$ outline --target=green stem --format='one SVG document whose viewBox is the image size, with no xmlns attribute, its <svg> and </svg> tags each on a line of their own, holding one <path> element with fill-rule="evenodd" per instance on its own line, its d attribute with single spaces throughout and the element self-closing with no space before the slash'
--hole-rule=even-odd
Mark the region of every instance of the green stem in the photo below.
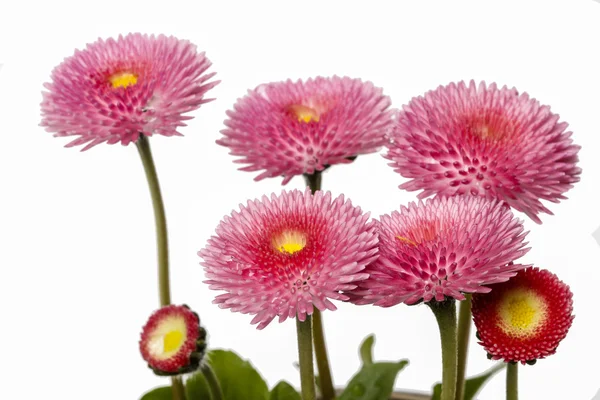
<svg viewBox="0 0 600 400">
<path fill-rule="evenodd" d="M 324 332 L 321 312 L 317 309 L 315 309 L 313 315 L 313 339 L 314 343 L 316 360 L 319 374 L 320 389 L 322 396 L 322 400 L 333 400 L 335 397 L 335 390 L 333 384 L 329 363 L 325 340 L 324 336 Z"/>
<path fill-rule="evenodd" d="M 302 322 L 298 319 L 296 320 L 297 324 L 298 347 L 301 382 L 302 400 L 315 400 L 316 396 L 315 392 L 313 360 L 312 337 L 312 331 L 311 316 L 307 315 L 306 320 Z"/>
<path fill-rule="evenodd" d="M 321 190 L 322 178 L 322 172 L 320 171 L 316 171 L 312 174 L 305 174 L 303 175 L 305 179 L 306 185 L 309 186 L 313 194 L 318 190 Z"/>
<path fill-rule="evenodd" d="M 322 315 L 318 309 L 315 309 L 313 316 L 313 338 L 315 350 L 315 356 L 318 370 L 320 389 L 322 396 L 322 400 L 331 400 L 335 398 L 335 393 L 328 356 L 324 333 Z M 312 174 L 304 174 L 305 181 L 313 194 L 318 190 L 321 190 L 322 178 L 322 172 L 316 171 Z"/>
<path fill-rule="evenodd" d="M 439 326 L 442 351 L 442 364 L 443 368 L 441 400 L 455 400 L 457 371 L 457 338 L 456 334 L 457 324 L 455 299 L 450 299 L 442 302 L 432 301 L 427 303 L 433 311 Z"/>
<path fill-rule="evenodd" d="M 157 174 L 148 138 L 141 132 L 136 144 L 144 169 L 150 191 L 154 212 L 155 221 L 158 259 L 158 274 L 160 305 L 163 306 L 169 305 L 171 301 L 170 296 L 169 267 L 167 226 L 164 205 Z M 172 377 L 172 392 L 173 400 L 185 400 L 185 391 L 180 377 Z"/>
<path fill-rule="evenodd" d="M 513 363 L 509 362 L 507 366 L 506 394 L 506 400 L 518 400 L 518 363 Z"/>
<path fill-rule="evenodd" d="M 458 342 L 457 374 L 456 395 L 456 399 L 462 400 L 464 397 L 464 390 L 468 350 L 471 327 L 471 294 L 465 294 L 465 300 L 460 302 L 458 320 L 457 340 Z"/>
<path fill-rule="evenodd" d="M 172 382 L 172 399 L 175 400 L 186 400 L 185 390 L 182 381 L 180 377 L 173 377 L 171 378 Z"/>
<path fill-rule="evenodd" d="M 217 378 L 213 370 L 209 364 L 205 363 L 201 363 L 200 369 L 204 376 L 208 385 L 212 400 L 223 400 L 223 393 Z"/>
<path fill-rule="evenodd" d="M 159 183 L 148 139 L 145 135 L 141 134 L 136 143 L 141 158 L 148 183 L 152 200 L 154 210 L 158 256 L 158 276 L 159 284 L 160 306 L 170 305 L 169 261 L 168 254 L 168 244 L 166 220 L 164 206 Z"/>
</svg>

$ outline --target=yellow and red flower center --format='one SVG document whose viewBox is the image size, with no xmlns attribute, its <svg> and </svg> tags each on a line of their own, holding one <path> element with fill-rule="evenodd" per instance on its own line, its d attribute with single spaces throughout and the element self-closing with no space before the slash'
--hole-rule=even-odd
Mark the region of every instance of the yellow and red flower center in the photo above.
<svg viewBox="0 0 600 400">
<path fill-rule="evenodd" d="M 300 232 L 296 231 L 285 231 L 273 238 L 273 245 L 275 249 L 281 253 L 285 253 L 291 255 L 296 253 L 302 250 L 306 245 L 306 236 Z"/>
<path fill-rule="evenodd" d="M 121 87 L 126 88 L 129 86 L 136 85 L 138 77 L 134 74 L 129 72 L 120 72 L 109 77 L 109 81 L 111 82 L 113 88 L 117 88 Z"/>
<path fill-rule="evenodd" d="M 296 116 L 299 122 L 303 122 L 308 123 L 312 121 L 317 122 L 319 121 L 320 117 L 319 113 L 313 108 L 304 105 L 298 104 L 289 106 L 288 110 L 295 116 Z"/>
<path fill-rule="evenodd" d="M 519 338 L 533 335 L 536 331 L 545 321 L 547 313 L 545 300 L 533 291 L 519 288 L 505 293 L 505 294 L 498 307 L 500 317 L 499 322 L 500 328 L 508 335 Z"/>
<path fill-rule="evenodd" d="M 148 342 L 148 349 L 151 355 L 157 359 L 162 360 L 170 358 L 179 351 L 181 347 L 187 339 L 187 328 L 185 320 L 182 316 L 174 316 L 166 318 L 160 322 L 153 332 L 150 335 Z"/>
</svg>

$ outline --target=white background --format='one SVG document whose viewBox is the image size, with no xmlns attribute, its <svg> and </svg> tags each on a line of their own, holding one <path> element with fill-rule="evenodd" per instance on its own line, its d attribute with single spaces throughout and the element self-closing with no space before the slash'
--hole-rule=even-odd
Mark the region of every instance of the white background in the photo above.
<svg viewBox="0 0 600 400">
<path fill-rule="evenodd" d="M 170 34 L 190 40 L 206 51 L 222 83 L 208 95 L 218 99 L 196 111 L 182 138 L 152 138 L 152 144 L 166 202 L 170 234 L 174 302 L 186 302 L 199 312 L 213 348 L 230 348 L 251 359 L 271 386 L 283 378 L 298 386 L 294 321 L 275 322 L 260 332 L 249 324 L 251 317 L 222 310 L 210 303 L 216 293 L 207 289 L 196 252 L 204 245 L 221 218 L 247 199 L 282 190 L 279 178 L 254 183 L 252 174 L 237 171 L 226 149 L 215 145 L 227 110 L 246 90 L 265 82 L 336 74 L 362 78 L 384 88 L 396 108 L 438 85 L 469 78 L 513 86 L 540 100 L 567 121 L 581 150 L 582 181 L 568 193 L 569 201 L 550 205 L 556 216 L 543 215 L 543 226 L 526 221 L 532 249 L 524 260 L 557 273 L 574 291 L 576 320 L 555 356 L 521 369 L 521 399 L 591 399 L 600 387 L 598 336 L 599 332 L 600 248 L 590 235 L 600 224 L 599 190 L 600 186 L 600 4 L 591 0 L 350 2 L 247 2 L 105 1 L 90 3 L 82 1 L 5 2 L 0 13 L 0 119 L 0 376 L 2 399 L 135 399 L 149 388 L 168 382 L 152 375 L 139 355 L 137 344 L 142 324 L 158 304 L 153 217 L 149 195 L 135 147 L 101 145 L 85 153 L 61 147 L 68 141 L 54 138 L 38 126 L 42 86 L 53 67 L 89 42 L 132 31 Z M 399 376 L 396 387 L 426 390 L 441 376 L 438 332 L 430 311 L 424 306 L 383 309 L 339 304 L 339 311 L 324 314 L 335 381 L 342 386 L 359 366 L 356 349 L 364 335 L 377 333 L 376 359 L 410 358 L 412 364 Z M 404 179 L 393 172 L 379 154 L 361 157 L 352 165 L 334 167 L 324 175 L 324 187 L 337 194 L 343 193 L 377 217 L 416 197 L 396 188 Z M 472 341 L 468 373 L 478 373 L 491 365 L 481 347 Z M 504 377 L 498 376 L 482 391 L 480 399 L 504 399 Z M 286 188 L 303 188 L 302 178 L 294 178 Z"/>
</svg>

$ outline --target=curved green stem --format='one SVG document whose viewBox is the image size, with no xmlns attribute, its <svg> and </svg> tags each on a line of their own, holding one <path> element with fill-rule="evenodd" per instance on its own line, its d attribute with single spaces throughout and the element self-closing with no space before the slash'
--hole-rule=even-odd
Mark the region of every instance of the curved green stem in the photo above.
<svg viewBox="0 0 600 400">
<path fill-rule="evenodd" d="M 170 299 L 169 267 L 168 248 L 168 243 L 166 219 L 163 201 L 159 183 L 148 139 L 145 135 L 141 134 L 136 143 L 141 158 L 148 183 L 152 200 L 154 211 L 156 230 L 156 234 L 158 257 L 158 269 L 160 304 L 161 306 L 170 305 Z"/>
<path fill-rule="evenodd" d="M 205 363 L 201 363 L 200 369 L 204 376 L 208 385 L 212 400 L 223 400 L 223 393 L 217 378 L 213 370 L 209 364 Z"/>
<path fill-rule="evenodd" d="M 511 363 L 509 362 L 507 366 L 506 394 L 506 400 L 518 400 L 518 363 Z"/>
<path fill-rule="evenodd" d="M 154 212 L 155 221 L 158 259 L 158 274 L 160 305 L 165 306 L 170 304 L 169 260 L 168 251 L 168 240 L 166 219 L 164 205 L 157 174 L 148 138 L 141 132 L 136 144 L 144 169 L 151 195 Z M 172 377 L 172 392 L 173 400 L 185 400 L 185 393 L 181 379 L 177 377 Z"/>
<path fill-rule="evenodd" d="M 303 322 L 298 319 L 296 321 L 297 325 L 298 347 L 301 382 L 302 400 L 315 400 L 316 396 L 315 388 L 313 360 L 312 337 L 312 331 L 311 316 L 307 315 L 306 320 Z"/>
<path fill-rule="evenodd" d="M 458 319 L 457 342 L 458 351 L 457 362 L 457 372 L 456 395 L 456 399 L 462 400 L 464 396 L 464 390 L 468 350 L 471 327 L 471 294 L 465 294 L 465 300 L 460 302 Z"/>
<path fill-rule="evenodd" d="M 456 334 L 457 324 L 455 299 L 450 299 L 442 302 L 432 301 L 427 303 L 433 311 L 439 326 L 442 351 L 442 362 L 443 368 L 441 400 L 455 400 L 457 372 L 457 338 Z"/>
</svg>

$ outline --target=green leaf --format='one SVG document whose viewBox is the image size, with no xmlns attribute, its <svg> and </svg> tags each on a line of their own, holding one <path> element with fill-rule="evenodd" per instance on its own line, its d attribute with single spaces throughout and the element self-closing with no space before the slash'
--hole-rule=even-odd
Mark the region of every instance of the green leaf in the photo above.
<svg viewBox="0 0 600 400">
<path fill-rule="evenodd" d="M 388 400 L 391 393 L 398 373 L 409 363 L 406 359 L 398 362 L 379 362 L 373 363 L 372 350 L 375 336 L 371 335 L 364 340 L 360 347 L 360 354 L 363 364 L 361 369 L 350 381 L 338 400 Z"/>
<path fill-rule="evenodd" d="M 465 387 L 465 393 L 464 400 L 470 400 L 474 399 L 486 382 L 492 377 L 500 371 L 506 367 L 506 363 L 502 362 L 497 364 L 483 373 L 479 375 L 470 378 L 466 380 Z"/>
<path fill-rule="evenodd" d="M 280 381 L 273 389 L 270 394 L 269 400 L 302 400 L 300 394 L 288 383 L 284 381 Z"/>
<path fill-rule="evenodd" d="M 209 391 L 209 387 L 204 376 L 202 372 L 198 371 L 193 375 L 186 380 L 185 387 L 186 396 L 187 400 L 211 400 L 212 398 Z"/>
<path fill-rule="evenodd" d="M 464 395 L 463 400 L 473 400 L 487 381 L 500 371 L 506 367 L 506 363 L 501 362 L 484 372 L 480 374 L 466 379 L 465 384 L 465 391 Z M 432 400 L 440 400 L 441 396 L 441 383 L 438 383 L 434 386 L 433 391 Z"/>
<path fill-rule="evenodd" d="M 166 387 L 162 387 L 156 388 L 146 393 L 142 396 L 140 400 L 172 400 L 172 395 L 171 388 L 172 387 L 168 386 Z"/>
<path fill-rule="evenodd" d="M 249 362 L 241 358 L 235 353 L 231 351 L 221 350 L 212 350 L 207 353 L 205 362 L 209 363 L 213 370 L 220 384 L 223 394 L 224 400 L 269 400 L 269 391 L 267 385 L 263 379 Z M 201 372 L 198 372 L 186 381 L 186 386 L 187 400 L 211 400 L 207 383 Z"/>
<path fill-rule="evenodd" d="M 372 347 L 373 347 L 375 338 L 373 334 L 371 334 L 364 340 L 360 347 L 360 356 L 363 364 L 368 365 L 373 364 L 373 360 Z"/>
<path fill-rule="evenodd" d="M 433 391 L 431 400 L 440 400 L 441 398 L 441 383 L 436 383 L 433 388 Z"/>
</svg>

